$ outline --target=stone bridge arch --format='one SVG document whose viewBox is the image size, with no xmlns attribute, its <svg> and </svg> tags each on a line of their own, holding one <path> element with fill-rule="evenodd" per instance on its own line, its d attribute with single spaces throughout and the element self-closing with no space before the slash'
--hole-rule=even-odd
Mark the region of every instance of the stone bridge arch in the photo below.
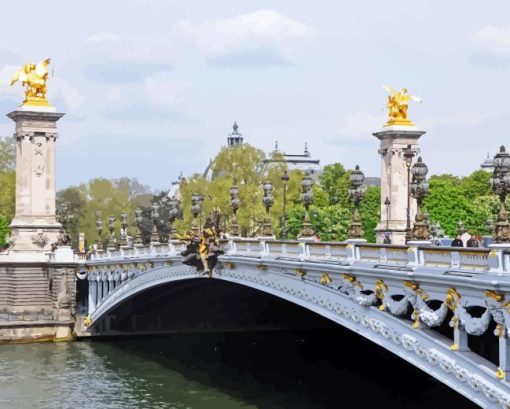
<svg viewBox="0 0 510 409">
<path fill-rule="evenodd" d="M 402 300 L 393 289 L 380 280 L 367 280 L 372 284 L 363 286 L 354 277 L 361 272 L 346 267 L 343 273 L 334 272 L 326 273 L 320 265 L 314 267 L 298 262 L 271 262 L 239 257 L 224 257 L 215 270 L 213 280 L 223 280 L 252 288 L 270 294 L 305 308 L 342 326 L 368 339 L 436 378 L 482 407 L 509 407 L 510 397 L 501 381 L 494 376 L 493 364 L 472 353 L 459 353 L 453 346 L 451 340 L 428 328 L 417 329 L 414 324 L 436 318 L 432 317 L 419 317 L 413 321 L 405 320 L 384 310 L 390 309 L 394 312 Z M 99 267 L 89 273 L 89 280 L 93 283 L 104 283 L 97 293 L 102 292 L 103 297 L 91 313 L 92 326 L 96 326 L 107 313 L 129 298 L 158 286 L 180 281 L 197 279 L 208 280 L 193 268 L 180 264 L 177 259 L 157 266 L 150 262 L 126 266 L 117 265 L 104 268 Z M 406 297 L 420 294 L 420 287 L 413 288 L 410 283 Z M 430 292 L 432 299 L 439 300 L 446 294 Z M 484 306 L 483 301 L 475 300 L 474 305 Z M 361 292 L 355 288 L 359 285 L 365 289 Z M 446 309 L 446 300 L 441 307 Z M 375 300 L 379 300 L 379 305 L 375 305 Z M 341 281 L 344 286 L 337 286 Z M 463 342 L 457 339 L 453 342 Z"/>
</svg>

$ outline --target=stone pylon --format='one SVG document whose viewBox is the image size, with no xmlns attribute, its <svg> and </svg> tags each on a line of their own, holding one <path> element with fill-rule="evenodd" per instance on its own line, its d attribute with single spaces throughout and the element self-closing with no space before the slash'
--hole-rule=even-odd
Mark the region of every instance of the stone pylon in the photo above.
<svg viewBox="0 0 510 409">
<path fill-rule="evenodd" d="M 23 106 L 7 115 L 15 122 L 16 158 L 16 209 L 15 216 L 10 226 L 12 247 L 11 252 L 20 256 L 25 260 L 37 258 L 45 259 L 45 253 L 49 251 L 52 243 L 56 242 L 61 225 L 57 222 L 55 213 L 56 201 L 55 172 L 55 143 L 58 136 L 56 122 L 65 114 L 55 112 L 54 107 L 42 107 Z"/>
<path fill-rule="evenodd" d="M 380 148 L 378 152 L 381 156 L 381 218 L 376 228 L 377 243 L 383 243 L 385 233 L 389 232 L 392 244 L 405 244 L 405 238 L 407 222 L 408 192 L 408 170 L 404 156 L 404 151 L 410 144 L 416 159 L 418 151 L 418 140 L 425 132 L 412 125 L 396 125 L 392 126 L 386 126 L 380 131 L 372 134 L 380 140 Z M 410 199 L 409 213 L 411 228 L 416 214 L 416 200 Z M 390 205 L 385 205 L 385 199 L 389 197 Z"/>
</svg>

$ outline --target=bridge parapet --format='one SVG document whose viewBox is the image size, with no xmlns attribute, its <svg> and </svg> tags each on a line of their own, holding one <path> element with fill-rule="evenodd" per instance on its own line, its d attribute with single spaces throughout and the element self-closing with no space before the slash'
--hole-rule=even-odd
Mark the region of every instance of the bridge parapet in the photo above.
<svg viewBox="0 0 510 409">
<path fill-rule="evenodd" d="M 103 260 L 106 261 L 113 260 L 134 259 L 146 257 L 176 255 L 186 248 L 183 243 L 175 241 L 154 245 L 153 244 L 145 246 L 137 246 L 129 248 L 121 248 L 117 250 L 96 251 L 89 256 L 90 261 L 99 261 Z"/>
<path fill-rule="evenodd" d="M 361 262 L 366 263 L 384 263 L 399 266 L 403 265 L 445 269 L 453 269 L 480 272 L 491 272 L 499 274 L 510 274 L 510 251 L 503 247 L 493 247 L 492 249 L 478 248 L 440 247 L 426 245 L 392 245 L 357 243 L 316 242 L 281 241 L 275 240 L 264 241 L 239 239 L 229 241 L 228 254 L 252 257 L 283 257 L 294 258 L 304 261 L 308 260 L 313 261 L 322 260 L 337 261 L 347 263 Z"/>
</svg>

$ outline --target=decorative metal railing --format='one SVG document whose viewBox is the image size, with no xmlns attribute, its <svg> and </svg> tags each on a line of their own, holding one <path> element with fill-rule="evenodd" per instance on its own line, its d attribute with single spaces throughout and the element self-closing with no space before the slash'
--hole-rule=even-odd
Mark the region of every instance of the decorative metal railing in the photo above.
<svg viewBox="0 0 510 409">
<path fill-rule="evenodd" d="M 224 242 L 224 246 L 228 249 L 229 254 L 252 257 L 260 257 L 264 256 L 293 258 L 314 261 L 322 260 L 347 262 L 380 263 L 391 265 L 403 265 L 420 266 L 432 268 L 446 268 L 479 272 L 487 271 L 510 274 L 510 251 L 504 248 L 482 249 L 475 249 L 451 247 L 386 245 L 359 243 L 309 242 L 270 240 L 266 241 L 242 239 L 236 239 Z M 90 261 L 136 258 L 147 256 L 164 256 L 170 254 L 177 254 L 185 248 L 184 243 L 173 241 L 169 243 L 114 250 L 108 250 L 92 253 L 89 257 Z"/>
</svg>

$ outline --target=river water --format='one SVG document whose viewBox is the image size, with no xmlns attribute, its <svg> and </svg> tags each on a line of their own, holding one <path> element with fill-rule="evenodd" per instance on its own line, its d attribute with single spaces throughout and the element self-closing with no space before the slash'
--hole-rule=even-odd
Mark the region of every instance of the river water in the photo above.
<svg viewBox="0 0 510 409">
<path fill-rule="evenodd" d="M 292 331 L 192 334 L 140 339 L 116 339 L 53 344 L 6 345 L 0 346 L 0 408 L 19 409 L 82 409 L 177 408 L 181 409 L 288 408 L 368 408 L 372 407 L 405 408 L 475 408 L 468 401 L 446 387 L 371 343 L 341 330 Z"/>
</svg>

